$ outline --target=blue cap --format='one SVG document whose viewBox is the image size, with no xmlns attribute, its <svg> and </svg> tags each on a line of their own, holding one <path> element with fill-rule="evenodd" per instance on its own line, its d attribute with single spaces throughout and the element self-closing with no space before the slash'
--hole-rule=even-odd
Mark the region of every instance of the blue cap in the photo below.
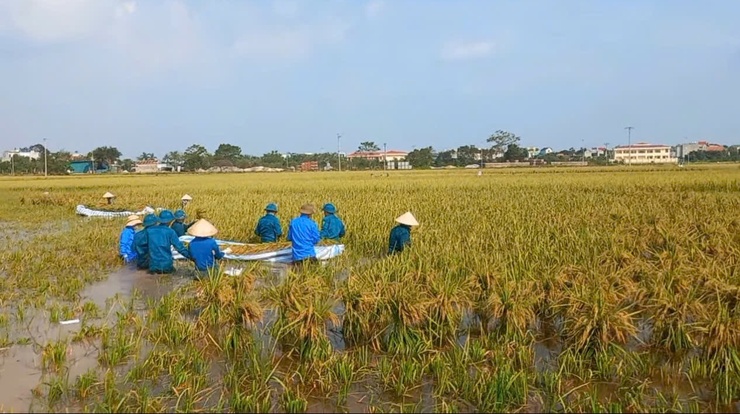
<svg viewBox="0 0 740 414">
<path fill-rule="evenodd" d="M 174 216 L 175 219 L 185 219 L 186 217 L 186 213 L 181 209 L 179 209 L 175 211 Z"/>
<path fill-rule="evenodd" d="M 274 203 L 270 203 L 265 207 L 265 211 L 270 212 L 277 212 L 278 210 L 278 208 L 276 204 Z"/>
<path fill-rule="evenodd" d="M 153 214 L 148 214 L 144 217 L 143 222 L 143 226 L 146 228 L 154 225 L 157 224 L 158 220 L 157 216 Z"/>
<path fill-rule="evenodd" d="M 331 203 L 328 203 L 323 206 L 322 210 L 328 213 L 333 214 L 337 211 L 335 206 Z"/>
<path fill-rule="evenodd" d="M 169 223 L 174 220 L 174 216 L 172 212 L 169 210 L 165 210 L 160 211 L 159 218 L 159 222 L 162 223 Z"/>
</svg>

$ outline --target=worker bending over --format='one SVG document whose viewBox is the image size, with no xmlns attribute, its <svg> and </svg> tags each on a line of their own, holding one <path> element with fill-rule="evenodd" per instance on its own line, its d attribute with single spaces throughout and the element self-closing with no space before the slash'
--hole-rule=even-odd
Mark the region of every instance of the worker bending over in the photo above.
<svg viewBox="0 0 740 414">
<path fill-rule="evenodd" d="M 292 242 L 292 258 L 293 262 L 298 263 L 308 260 L 315 261 L 316 258 L 315 246 L 321 239 L 317 223 L 311 217 L 315 211 L 315 207 L 311 204 L 304 204 L 300 209 L 300 216 L 293 219 L 290 223 L 288 228 L 287 239 Z"/>
<path fill-rule="evenodd" d="M 269 203 L 265 208 L 266 214 L 258 220 L 254 233 L 259 236 L 262 243 L 268 243 L 277 242 L 283 234 L 280 221 L 276 215 L 278 208 L 275 203 Z"/>
<path fill-rule="evenodd" d="M 332 203 L 327 203 L 322 208 L 324 215 L 321 228 L 320 235 L 322 239 L 341 239 L 345 234 L 345 226 L 341 219 L 336 215 L 337 209 Z"/>
<path fill-rule="evenodd" d="M 119 237 L 119 253 L 125 263 L 130 263 L 136 260 L 137 256 L 134 246 L 134 239 L 136 232 L 136 227 L 142 224 L 142 222 L 137 215 L 131 215 L 127 218 L 127 222 Z"/>
<path fill-rule="evenodd" d="M 407 212 L 396 218 L 395 221 L 400 224 L 391 229 L 389 240 L 389 254 L 393 254 L 401 252 L 411 244 L 411 230 L 412 226 L 418 226 L 419 224 L 415 218 L 410 212 Z"/>
<path fill-rule="evenodd" d="M 171 246 L 174 246 L 177 251 L 187 259 L 191 259 L 190 254 L 178 237 L 174 230 L 168 226 L 174 220 L 174 216 L 172 212 L 168 210 L 160 211 L 159 224 L 146 229 L 148 240 L 149 262 L 149 272 L 161 274 L 174 272 L 174 267 Z"/>
</svg>

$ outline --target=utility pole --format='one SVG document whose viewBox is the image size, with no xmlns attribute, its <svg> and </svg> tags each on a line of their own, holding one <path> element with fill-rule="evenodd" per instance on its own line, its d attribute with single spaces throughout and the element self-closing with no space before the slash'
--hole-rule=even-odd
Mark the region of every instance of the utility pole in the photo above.
<svg viewBox="0 0 740 414">
<path fill-rule="evenodd" d="M 387 170 L 387 150 L 386 143 L 383 144 L 384 148 L 384 170 Z"/>
<path fill-rule="evenodd" d="M 628 126 L 624 128 L 628 130 L 628 156 L 629 156 L 628 160 L 628 164 L 632 165 L 631 164 L 632 157 L 631 138 L 631 132 L 634 128 L 630 126 Z"/>
<path fill-rule="evenodd" d="M 44 145 L 44 168 L 45 176 L 46 178 L 48 174 L 47 165 L 47 153 L 48 151 L 46 145 L 47 139 L 45 138 L 43 139 Z"/>
<path fill-rule="evenodd" d="M 609 142 L 606 142 L 604 143 L 605 149 L 605 153 L 604 155 L 608 164 L 609 158 L 608 150 Z"/>
<path fill-rule="evenodd" d="M 340 145 L 341 134 L 338 133 L 337 136 L 337 145 L 338 165 L 338 169 L 341 173 L 341 143 Z"/>
<path fill-rule="evenodd" d="M 11 162 L 11 175 L 14 175 L 14 160 L 15 154 L 11 153 L 11 158 L 10 156 Z"/>
</svg>

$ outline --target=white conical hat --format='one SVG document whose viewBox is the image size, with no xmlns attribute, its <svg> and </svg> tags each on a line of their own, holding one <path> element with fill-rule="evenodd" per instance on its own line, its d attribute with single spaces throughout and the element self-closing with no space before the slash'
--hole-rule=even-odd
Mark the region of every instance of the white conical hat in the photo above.
<svg viewBox="0 0 740 414">
<path fill-rule="evenodd" d="M 126 224 L 126 227 L 138 225 L 143 224 L 141 220 L 138 218 L 139 217 L 133 216 L 137 218 L 131 219 L 130 218 Z"/>
<path fill-rule="evenodd" d="M 191 235 L 197 237 L 210 237 L 216 235 L 218 231 L 211 223 L 204 219 L 199 219 L 201 220 L 196 221 L 193 225 L 189 227 L 187 232 Z"/>
<path fill-rule="evenodd" d="M 181 200 L 186 201 L 192 201 L 192 197 L 190 195 L 186 194 L 181 198 Z"/>
<path fill-rule="evenodd" d="M 115 197 L 112 193 L 108 192 L 106 192 L 103 196 L 103 198 L 113 198 Z"/>
<path fill-rule="evenodd" d="M 395 221 L 401 224 L 403 224 L 411 226 L 418 226 L 419 224 L 418 222 L 412 214 L 411 212 L 407 212 L 402 215 L 396 218 Z"/>
<path fill-rule="evenodd" d="M 127 221 L 130 221 L 139 219 L 141 218 L 138 215 L 134 214 L 128 216 Z"/>
</svg>

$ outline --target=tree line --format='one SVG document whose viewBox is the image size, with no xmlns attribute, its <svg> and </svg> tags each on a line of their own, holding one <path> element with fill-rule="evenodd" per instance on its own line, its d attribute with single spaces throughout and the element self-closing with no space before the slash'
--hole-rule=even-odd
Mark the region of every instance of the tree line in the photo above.
<svg viewBox="0 0 740 414">
<path fill-rule="evenodd" d="M 212 153 L 200 144 L 193 144 L 182 151 L 170 151 L 157 160 L 185 171 L 205 170 L 214 167 L 227 167 L 248 168 L 258 166 L 289 169 L 299 167 L 303 162 L 312 161 L 318 162 L 320 168 L 330 167 L 337 168 L 339 154 L 326 152 L 313 154 L 290 153 L 284 154 L 278 151 L 271 151 L 260 156 L 244 154 L 240 146 L 222 142 Z M 431 146 L 416 148 L 409 152 L 406 159 L 413 168 L 418 169 L 452 166 L 463 166 L 485 162 L 506 162 L 523 161 L 529 158 L 528 150 L 520 146 L 521 137 L 507 131 L 499 130 L 489 136 L 486 141 L 491 144 L 489 148 L 480 148 L 473 145 L 464 145 L 454 149 L 437 151 Z M 44 151 L 46 154 L 46 166 L 48 173 L 53 175 L 68 174 L 69 164 L 74 158 L 70 152 L 66 151 L 51 152 L 39 143 L 27 148 L 42 155 L 37 159 L 14 155 L 11 161 L 0 162 L 0 174 L 44 174 Z M 137 162 L 157 159 L 153 153 L 143 152 L 136 159 L 122 158 L 122 154 L 116 147 L 104 146 L 93 149 L 81 159 L 93 161 L 96 169 L 103 169 L 115 165 L 121 170 L 132 172 Z M 690 161 L 740 161 L 737 147 L 730 147 L 727 151 L 721 152 L 695 151 L 685 158 Z M 383 169 L 381 161 L 364 159 L 349 159 L 342 157 L 342 169 L 360 170 L 367 169 Z M 571 148 L 558 153 L 538 156 L 546 161 L 573 160 L 581 158 L 585 149 L 578 150 Z M 373 141 L 363 141 L 356 150 L 363 152 L 381 151 L 380 147 Z M 607 163 L 606 156 L 589 160 L 596 163 Z"/>
</svg>

